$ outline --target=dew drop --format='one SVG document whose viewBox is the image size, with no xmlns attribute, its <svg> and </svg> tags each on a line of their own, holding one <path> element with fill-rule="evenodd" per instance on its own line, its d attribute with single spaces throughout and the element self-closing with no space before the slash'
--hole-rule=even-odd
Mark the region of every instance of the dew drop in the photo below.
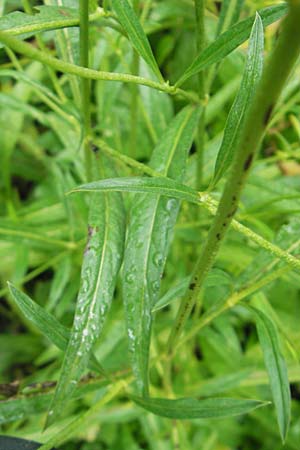
<svg viewBox="0 0 300 450">
<path fill-rule="evenodd" d="M 134 280 L 135 282 L 135 277 L 133 273 L 131 272 L 130 272 L 126 274 L 125 279 L 127 283 L 132 284 L 133 284 Z"/>
<path fill-rule="evenodd" d="M 163 263 L 163 256 L 160 252 L 156 252 L 153 257 L 153 262 L 156 267 L 160 267 Z"/>
</svg>

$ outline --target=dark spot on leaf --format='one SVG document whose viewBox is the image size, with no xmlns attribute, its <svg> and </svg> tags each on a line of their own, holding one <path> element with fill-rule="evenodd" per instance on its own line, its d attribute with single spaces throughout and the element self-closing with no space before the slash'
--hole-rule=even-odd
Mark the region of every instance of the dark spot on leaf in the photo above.
<svg viewBox="0 0 300 450">
<path fill-rule="evenodd" d="M 92 226 L 88 225 L 88 239 L 92 237 L 94 229 Z"/>
<path fill-rule="evenodd" d="M 221 235 L 222 234 L 218 233 L 216 235 L 217 240 L 220 240 L 221 239 Z"/>
<path fill-rule="evenodd" d="M 96 144 L 92 144 L 91 147 L 91 151 L 92 149 L 93 153 L 97 154 L 100 150 L 100 149 Z"/>
<path fill-rule="evenodd" d="M 272 113 L 273 109 L 273 105 L 270 105 L 267 110 L 264 117 L 263 121 L 264 125 L 268 125 L 266 124 L 268 123 Z"/>
<path fill-rule="evenodd" d="M 196 283 L 195 282 L 191 282 L 189 286 L 190 291 L 191 290 L 194 290 L 196 286 Z"/>
<path fill-rule="evenodd" d="M 195 355 L 197 360 L 202 360 L 203 358 L 203 357 L 200 346 L 198 345 L 196 345 L 194 349 L 194 355 Z"/>
<path fill-rule="evenodd" d="M 252 162 L 254 154 L 253 156 L 253 153 L 251 153 L 248 157 L 244 164 L 244 171 L 247 171 L 249 168 Z"/>
<path fill-rule="evenodd" d="M 232 201 L 235 202 L 236 202 L 237 199 L 235 195 L 232 196 Z"/>
</svg>

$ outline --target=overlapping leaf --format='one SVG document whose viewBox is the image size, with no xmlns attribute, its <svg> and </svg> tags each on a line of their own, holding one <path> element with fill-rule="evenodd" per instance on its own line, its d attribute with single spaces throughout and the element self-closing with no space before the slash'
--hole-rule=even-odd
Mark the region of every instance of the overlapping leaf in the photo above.
<svg viewBox="0 0 300 450">
<path fill-rule="evenodd" d="M 217 39 L 198 55 L 191 65 L 186 70 L 176 84 L 179 87 L 184 81 L 213 64 L 220 61 L 240 45 L 247 40 L 250 34 L 254 20 L 252 17 L 244 20 L 233 26 L 228 30 L 220 35 Z M 278 5 L 265 8 L 259 11 L 259 14 L 262 20 L 264 26 L 272 24 L 284 16 L 287 11 L 287 7 L 284 3 Z"/>
<path fill-rule="evenodd" d="M 81 272 L 81 284 L 77 301 L 73 327 L 63 363 L 61 374 L 50 410 L 48 423 L 52 422 L 62 409 L 64 402 L 70 398 L 80 378 L 87 366 L 93 345 L 100 334 L 113 297 L 117 276 L 122 258 L 124 235 L 124 211 L 121 196 L 117 194 L 104 195 L 94 194 L 91 199 L 90 210 L 88 222 L 88 237 Z M 103 171 L 101 175 L 106 176 L 114 173 L 111 162 L 102 156 L 101 165 Z"/>
<path fill-rule="evenodd" d="M 214 185 L 221 179 L 233 160 L 234 154 L 241 130 L 243 126 L 246 114 L 252 102 L 256 89 L 258 83 L 261 77 L 263 66 L 263 56 L 264 44 L 263 25 L 260 17 L 257 13 L 250 37 L 248 55 L 240 88 L 228 116 L 224 132 L 223 140 L 217 157 L 213 182 Z"/>
</svg>

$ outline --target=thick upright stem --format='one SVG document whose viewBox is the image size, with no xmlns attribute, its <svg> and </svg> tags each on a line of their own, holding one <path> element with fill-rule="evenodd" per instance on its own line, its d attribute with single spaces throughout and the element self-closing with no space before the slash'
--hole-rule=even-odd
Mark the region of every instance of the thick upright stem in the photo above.
<svg viewBox="0 0 300 450">
<path fill-rule="evenodd" d="M 168 349 L 170 353 L 176 340 L 179 336 L 199 295 L 204 279 L 214 263 L 218 250 L 228 228 L 237 209 L 239 200 L 253 161 L 276 102 L 291 71 L 299 55 L 300 49 L 300 0 L 292 0 L 290 4 L 290 11 L 282 26 L 282 30 L 275 48 L 264 71 L 253 102 L 248 112 L 236 151 L 235 158 L 219 204 L 218 209 L 199 258 L 194 269 L 192 279 L 186 295 L 181 305 L 168 342 Z"/>
<path fill-rule="evenodd" d="M 86 170 L 86 176 L 89 181 L 91 178 L 91 166 L 92 162 L 90 146 L 89 143 L 91 131 L 90 97 L 90 81 L 86 78 L 81 78 L 82 100 L 82 113 L 83 119 L 84 139 L 83 143 L 84 147 Z M 89 68 L 89 0 L 80 0 L 79 6 L 80 22 L 80 65 L 85 68 Z"/>
</svg>

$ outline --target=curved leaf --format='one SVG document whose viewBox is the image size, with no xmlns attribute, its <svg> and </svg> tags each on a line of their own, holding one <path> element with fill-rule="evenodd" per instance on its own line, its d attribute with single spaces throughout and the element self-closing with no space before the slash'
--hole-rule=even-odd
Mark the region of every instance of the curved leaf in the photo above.
<svg viewBox="0 0 300 450">
<path fill-rule="evenodd" d="M 245 120 L 245 116 L 250 106 L 256 90 L 257 85 L 261 77 L 263 66 L 263 58 L 264 42 L 263 25 L 260 17 L 257 13 L 250 37 L 248 55 L 240 88 L 235 100 L 229 113 L 225 127 L 223 140 L 217 157 L 213 182 L 214 186 L 220 180 L 230 165 L 233 159 L 236 146 L 239 138 L 240 132 Z"/>
<path fill-rule="evenodd" d="M 235 25 L 225 32 L 221 34 L 218 38 L 196 57 L 192 64 L 188 67 L 176 84 L 176 86 L 182 85 L 187 79 L 213 64 L 220 61 L 240 45 L 247 40 L 250 34 L 255 17 L 251 17 L 242 21 Z M 272 24 L 284 16 L 287 11 L 287 4 L 279 4 L 279 5 L 268 7 L 259 11 L 264 27 L 265 26 Z"/>
<path fill-rule="evenodd" d="M 64 404 L 71 396 L 88 363 L 93 345 L 101 333 L 114 293 L 117 276 L 122 259 L 124 236 L 124 210 L 120 194 L 99 195 L 95 193 L 91 199 L 89 216 L 88 237 L 81 272 L 81 283 L 76 306 L 74 321 L 69 342 L 64 358 L 61 375 L 57 387 L 49 412 L 48 423 L 52 423 L 60 412 Z M 103 176 L 112 175 L 114 171 L 109 160 L 102 156 L 101 167 L 103 166 Z"/>
<path fill-rule="evenodd" d="M 247 399 L 221 398 L 211 398 L 202 400 L 198 400 L 193 398 L 183 398 L 174 400 L 161 398 L 146 398 L 131 396 L 133 401 L 142 408 L 159 416 L 166 417 L 172 419 L 195 419 L 220 418 L 234 416 L 248 413 L 257 408 L 268 405 L 270 403 L 257 400 Z"/>
</svg>

